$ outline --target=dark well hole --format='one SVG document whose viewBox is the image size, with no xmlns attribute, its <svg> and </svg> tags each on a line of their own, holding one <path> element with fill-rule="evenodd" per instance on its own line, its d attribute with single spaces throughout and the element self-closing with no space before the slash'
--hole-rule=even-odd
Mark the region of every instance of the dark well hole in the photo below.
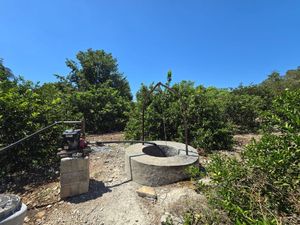
<svg viewBox="0 0 300 225">
<path fill-rule="evenodd" d="M 160 157 L 170 157 L 178 155 L 179 153 L 178 149 L 174 148 L 170 146 L 162 145 L 155 146 L 153 145 L 148 145 L 150 146 L 146 146 L 141 150 L 146 154 L 151 156 Z"/>
</svg>

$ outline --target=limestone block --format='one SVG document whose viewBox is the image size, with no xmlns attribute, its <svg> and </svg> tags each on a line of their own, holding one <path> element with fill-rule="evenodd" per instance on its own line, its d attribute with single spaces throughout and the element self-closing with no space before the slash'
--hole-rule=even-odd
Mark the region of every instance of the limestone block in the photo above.
<svg viewBox="0 0 300 225">
<path fill-rule="evenodd" d="M 81 194 L 88 192 L 89 188 L 89 181 L 85 182 L 78 182 L 69 184 L 61 185 L 60 196 L 62 198 L 64 198 Z"/>
<path fill-rule="evenodd" d="M 61 159 L 60 169 L 61 173 L 66 173 L 76 171 L 84 170 L 88 170 L 89 168 L 89 159 L 88 157 L 82 158 L 72 158 L 69 157 Z"/>
<path fill-rule="evenodd" d="M 61 189 L 60 194 L 61 198 L 64 198 L 76 195 L 82 194 L 88 192 L 89 188 L 89 159 L 90 158 L 87 157 L 83 158 L 65 158 L 61 159 L 61 163 L 60 167 L 61 171 L 60 181 Z"/>
<path fill-rule="evenodd" d="M 61 173 L 61 178 L 60 176 L 61 181 L 61 185 L 70 184 L 80 182 L 87 182 L 89 179 L 89 171 L 87 170 L 80 170 L 82 171 L 77 171 L 66 173 Z"/>
<path fill-rule="evenodd" d="M 141 197 L 146 197 L 156 199 L 157 197 L 157 195 L 155 189 L 151 187 L 146 186 L 142 186 L 142 187 L 137 190 L 136 189 L 137 194 Z"/>
</svg>

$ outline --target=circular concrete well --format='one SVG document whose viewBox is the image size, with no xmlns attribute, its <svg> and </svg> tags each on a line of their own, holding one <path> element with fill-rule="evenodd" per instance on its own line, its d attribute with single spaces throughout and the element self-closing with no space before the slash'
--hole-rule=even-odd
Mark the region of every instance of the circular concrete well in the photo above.
<svg viewBox="0 0 300 225">
<path fill-rule="evenodd" d="M 140 184 L 150 186 L 158 186 L 173 183 L 182 180 L 189 178 L 185 169 L 191 165 L 199 166 L 199 156 L 197 150 L 190 146 L 188 146 L 188 155 L 186 155 L 185 144 L 176 142 L 164 141 L 151 141 L 158 146 L 147 144 L 142 145 L 141 143 L 132 145 L 127 148 L 125 154 L 125 168 L 128 178 Z"/>
</svg>

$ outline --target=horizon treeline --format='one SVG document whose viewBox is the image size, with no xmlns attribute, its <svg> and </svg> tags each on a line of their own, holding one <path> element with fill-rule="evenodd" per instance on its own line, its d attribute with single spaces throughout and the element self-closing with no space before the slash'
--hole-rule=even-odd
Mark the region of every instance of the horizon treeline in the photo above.
<svg viewBox="0 0 300 225">
<path fill-rule="evenodd" d="M 210 150 L 231 149 L 233 142 L 232 136 L 236 133 L 258 132 L 261 128 L 261 114 L 269 109 L 272 101 L 287 90 L 295 90 L 300 89 L 300 68 L 288 70 L 283 76 L 274 71 L 260 84 L 245 86 L 241 85 L 237 88 L 229 89 L 211 87 L 197 86 L 191 81 L 184 81 L 172 84 L 171 72 L 161 77 L 161 81 L 166 80 L 165 84 L 175 89 L 181 96 L 181 100 L 166 90 L 155 91 L 151 96 L 146 95 L 154 84 L 148 86 L 142 85 L 136 95 L 135 103 L 130 90 L 130 85 L 124 74 L 119 70 L 117 60 L 113 55 L 102 50 L 87 49 L 89 50 L 77 52 L 76 59 L 66 59 L 66 65 L 69 69 L 69 73 L 65 75 L 56 75 L 58 81 L 41 84 L 36 84 L 13 74 L 11 68 L 5 67 L 2 59 L 0 63 L 0 145 L 3 147 L 20 139 L 56 121 L 63 120 L 76 120 L 85 119 L 87 132 L 96 134 L 118 131 L 124 131 L 127 139 L 141 139 L 141 120 L 142 106 L 146 101 L 145 120 L 146 140 L 163 139 L 179 141 L 184 141 L 184 131 L 181 108 L 184 101 L 188 125 L 188 133 L 189 143 L 196 148 Z M 37 170 L 41 168 L 50 168 L 58 162 L 56 150 L 59 146 L 59 138 L 65 126 L 55 128 L 32 139 L 3 154 L 0 160 L 1 166 L 1 176 L 20 170 Z"/>
</svg>

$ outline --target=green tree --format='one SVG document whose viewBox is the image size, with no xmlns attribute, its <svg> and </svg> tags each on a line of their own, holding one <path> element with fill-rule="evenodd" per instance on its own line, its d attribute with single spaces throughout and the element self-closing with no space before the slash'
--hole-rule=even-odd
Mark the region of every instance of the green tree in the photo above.
<svg viewBox="0 0 300 225">
<path fill-rule="evenodd" d="M 274 96 L 278 95 L 286 88 L 284 84 L 284 81 L 283 76 L 282 76 L 277 72 L 272 72 L 268 77 L 268 78 L 261 83 L 261 86 L 266 89 L 269 89 L 273 95 Z"/>
<path fill-rule="evenodd" d="M 3 81 L 4 81 L 14 78 L 14 76 L 10 69 L 4 66 L 3 63 L 3 59 L 0 58 L 0 82 Z"/>
<path fill-rule="evenodd" d="M 103 50 L 95 50 L 89 49 L 86 51 L 79 51 L 76 56 L 78 62 L 73 60 L 67 59 L 66 64 L 71 70 L 67 78 L 71 84 L 79 90 L 84 91 L 88 90 L 94 86 L 98 87 L 100 85 L 108 81 L 111 87 L 119 90 L 120 95 L 127 98 L 129 100 L 133 99 L 132 98 L 128 81 L 126 79 L 120 71 L 119 73 L 117 61 L 110 53 L 107 53 Z"/>
<path fill-rule="evenodd" d="M 121 93 L 116 88 L 112 88 L 108 81 L 107 82 L 97 86 L 86 91 L 80 91 L 73 94 L 72 99 L 72 103 L 75 108 L 75 111 L 81 112 L 83 114 L 86 121 L 86 129 L 94 133 L 100 133 L 123 130 L 126 123 L 128 119 L 128 112 L 130 108 L 130 101 L 119 94 Z"/>
<path fill-rule="evenodd" d="M 231 92 L 227 99 L 224 112 L 226 117 L 234 126 L 235 132 L 242 133 L 254 132 L 258 130 L 259 126 L 259 118 L 261 111 L 263 103 L 262 99 L 259 96 L 243 94 L 238 95 Z"/>
<path fill-rule="evenodd" d="M 184 126 L 183 113 L 187 113 L 188 133 L 189 143 L 196 147 L 208 149 L 230 149 L 232 142 L 232 136 L 227 123 L 217 104 L 212 101 L 207 93 L 205 88 L 201 86 L 195 87 L 192 82 L 182 81 L 181 83 L 175 84 L 171 87 L 179 94 L 179 96 L 166 90 L 158 90 L 149 96 L 149 90 L 153 89 L 153 84 L 148 87 L 143 85 L 137 94 L 137 101 L 131 110 L 129 120 L 125 129 L 127 138 L 134 139 L 141 139 L 141 134 L 142 112 L 143 102 L 146 102 L 145 117 L 145 130 L 146 139 L 151 140 L 159 139 L 160 140 L 172 140 L 184 142 Z M 185 111 L 183 112 L 184 107 Z"/>
<path fill-rule="evenodd" d="M 65 77 L 56 75 L 60 80 L 55 84 L 70 99 L 74 113 L 82 113 L 86 121 L 87 132 L 100 133 L 111 131 L 122 130 L 127 122 L 129 108 L 132 98 L 128 81 L 118 69 L 117 60 L 111 56 L 113 55 L 102 50 L 95 50 L 89 49 L 86 51 L 79 51 L 77 55 L 76 54 L 77 61 L 67 59 L 66 64 L 71 70 L 69 74 Z"/>
<path fill-rule="evenodd" d="M 297 69 L 293 70 L 288 70 L 284 75 L 280 75 L 278 72 L 274 72 L 269 75 L 267 79 L 263 81 L 260 85 L 262 88 L 267 90 L 272 93 L 273 96 L 275 97 L 279 95 L 284 92 L 285 89 L 294 90 L 296 90 L 300 88 L 300 68 L 298 67 Z"/>
<path fill-rule="evenodd" d="M 300 67 L 296 68 L 298 69 L 292 70 L 288 70 L 285 75 L 284 77 L 284 81 L 286 85 L 286 89 L 287 88 L 291 90 L 295 90 L 300 89 Z"/>
</svg>

